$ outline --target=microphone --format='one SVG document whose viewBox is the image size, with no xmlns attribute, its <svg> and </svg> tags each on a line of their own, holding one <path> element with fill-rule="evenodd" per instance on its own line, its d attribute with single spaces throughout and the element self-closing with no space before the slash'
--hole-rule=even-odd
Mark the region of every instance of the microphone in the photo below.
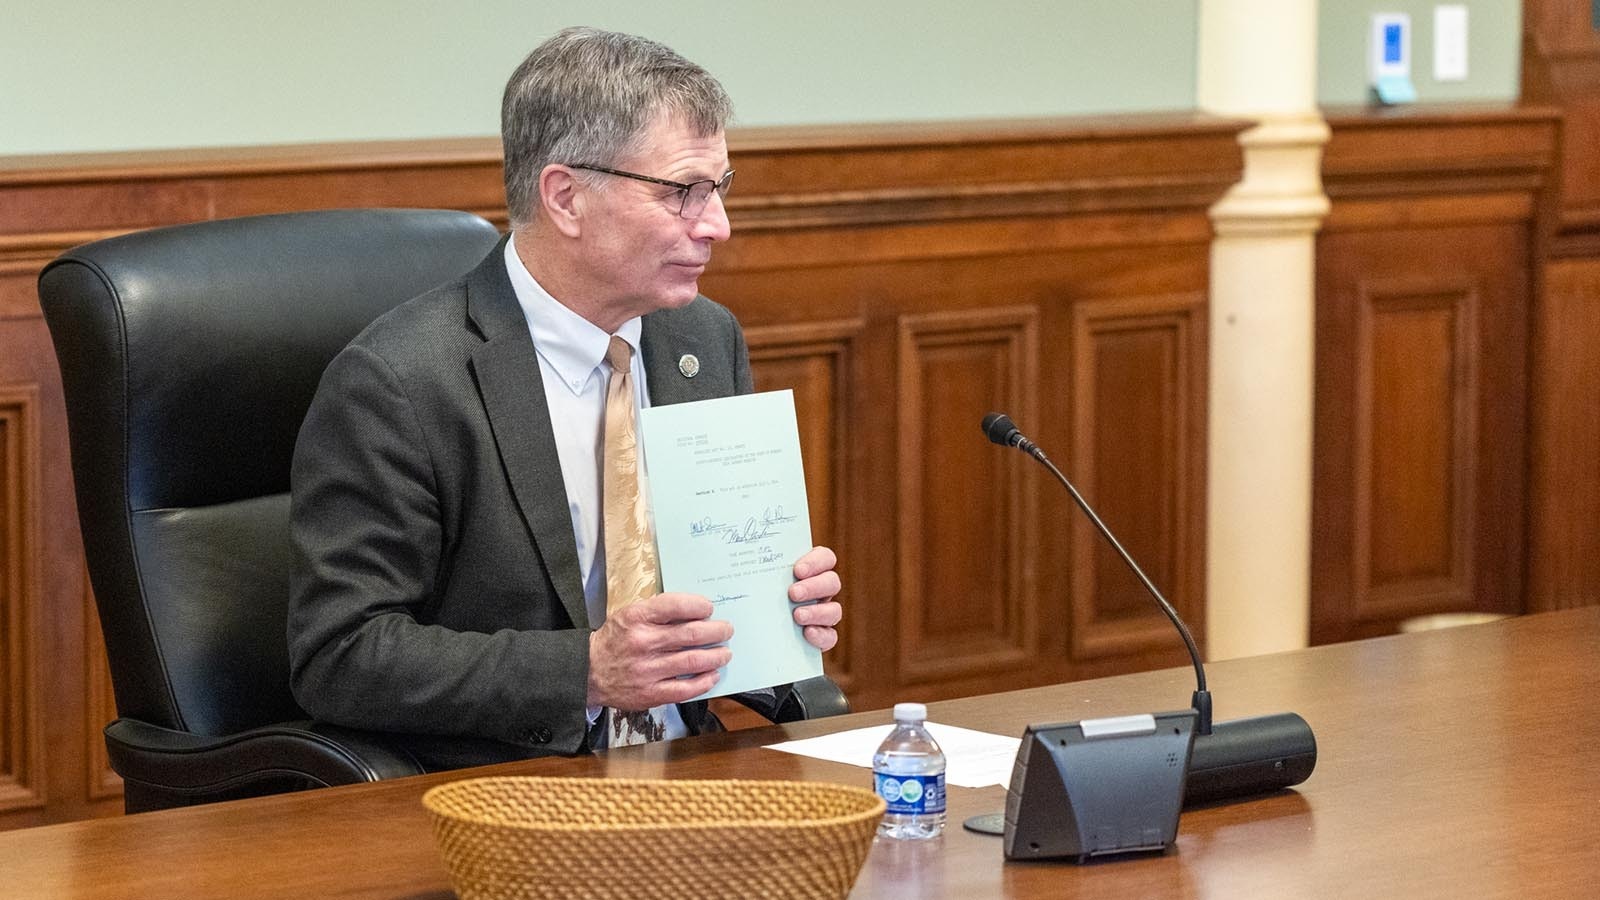
<svg viewBox="0 0 1600 900">
<path fill-rule="evenodd" d="M 1055 466 L 1036 443 L 1025 437 L 1006 414 L 991 412 L 982 421 L 983 432 L 993 443 L 1022 450 L 1045 466 L 1064 485 L 1074 501 L 1146 589 L 1181 634 L 1196 673 L 1197 687 L 1191 698 L 1197 718 L 1184 799 L 1185 805 L 1244 797 L 1282 789 L 1303 782 L 1312 774 L 1316 760 L 1316 742 L 1309 724 L 1296 713 L 1283 713 L 1212 724 L 1212 702 L 1198 649 L 1187 626 L 1071 482 Z"/>
</svg>

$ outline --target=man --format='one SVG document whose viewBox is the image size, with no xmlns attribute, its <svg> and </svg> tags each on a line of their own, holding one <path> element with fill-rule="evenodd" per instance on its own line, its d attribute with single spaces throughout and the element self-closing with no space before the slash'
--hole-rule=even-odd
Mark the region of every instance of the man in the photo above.
<svg viewBox="0 0 1600 900">
<path fill-rule="evenodd" d="M 732 178 L 723 134 L 732 104 L 712 76 L 664 46 L 633 36 L 568 28 L 534 50 L 508 82 L 501 111 L 511 235 L 465 278 L 406 303 L 372 324 L 330 364 L 303 425 L 293 464 L 292 522 L 297 561 L 291 588 L 289 632 L 293 692 L 309 714 L 331 723 L 399 733 L 425 766 L 443 768 L 689 734 L 719 727 L 703 703 L 685 702 L 711 688 L 729 658 L 730 625 L 710 619 L 712 604 L 702 596 L 656 593 L 653 567 L 638 568 L 614 532 L 632 516 L 607 510 L 639 493 L 607 442 L 632 430 L 636 408 L 749 392 L 753 387 L 742 333 L 731 313 L 696 292 L 713 244 L 730 236 L 722 198 Z M 824 651 L 834 646 L 840 613 L 834 553 L 819 546 L 797 561 L 789 599 L 806 640 Z M 751 703 L 774 711 L 789 689 L 782 685 Z"/>
</svg>

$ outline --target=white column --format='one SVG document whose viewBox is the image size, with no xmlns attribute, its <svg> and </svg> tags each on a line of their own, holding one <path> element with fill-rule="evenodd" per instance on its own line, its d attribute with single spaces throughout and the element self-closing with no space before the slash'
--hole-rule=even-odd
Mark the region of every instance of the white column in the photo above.
<svg viewBox="0 0 1600 900">
<path fill-rule="evenodd" d="M 1320 183 L 1321 149 L 1329 133 L 1316 105 L 1317 0 L 1201 0 L 1198 101 L 1204 111 L 1256 121 L 1241 137 L 1245 164 L 1243 179 L 1210 210 L 1215 232 L 1211 253 L 1207 550 L 1207 656 L 1220 659 L 1300 648 L 1308 643 L 1315 234 L 1328 208 Z"/>
</svg>

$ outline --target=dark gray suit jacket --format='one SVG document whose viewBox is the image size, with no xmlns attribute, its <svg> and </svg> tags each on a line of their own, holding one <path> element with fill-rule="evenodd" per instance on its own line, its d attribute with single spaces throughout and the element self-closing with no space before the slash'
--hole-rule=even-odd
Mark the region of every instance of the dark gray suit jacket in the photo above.
<svg viewBox="0 0 1600 900">
<path fill-rule="evenodd" d="M 505 270 L 503 241 L 473 272 L 386 313 L 363 332 L 329 364 L 301 430 L 292 468 L 292 526 L 295 551 L 288 630 L 293 691 L 299 703 L 317 720 L 399 734 L 424 764 L 438 769 L 585 749 L 589 625 L 565 491 L 534 345 Z M 651 402 L 660 405 L 750 392 L 752 383 L 742 332 L 729 310 L 701 296 L 686 307 L 644 316 L 641 343 Z M 679 707 L 691 732 L 714 726 L 703 702 Z M 701 364 L 696 378 L 680 374 L 678 360 L 693 353 Z"/>
</svg>

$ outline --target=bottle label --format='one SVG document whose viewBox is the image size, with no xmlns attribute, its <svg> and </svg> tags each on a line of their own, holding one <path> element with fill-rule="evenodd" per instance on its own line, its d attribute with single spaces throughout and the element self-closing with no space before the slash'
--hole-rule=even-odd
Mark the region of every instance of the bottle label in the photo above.
<svg viewBox="0 0 1600 900">
<path fill-rule="evenodd" d="M 875 772 L 875 792 L 886 801 L 888 814 L 936 814 L 945 812 L 945 774 L 941 772 L 935 775 L 911 775 L 899 776 Z"/>
</svg>

